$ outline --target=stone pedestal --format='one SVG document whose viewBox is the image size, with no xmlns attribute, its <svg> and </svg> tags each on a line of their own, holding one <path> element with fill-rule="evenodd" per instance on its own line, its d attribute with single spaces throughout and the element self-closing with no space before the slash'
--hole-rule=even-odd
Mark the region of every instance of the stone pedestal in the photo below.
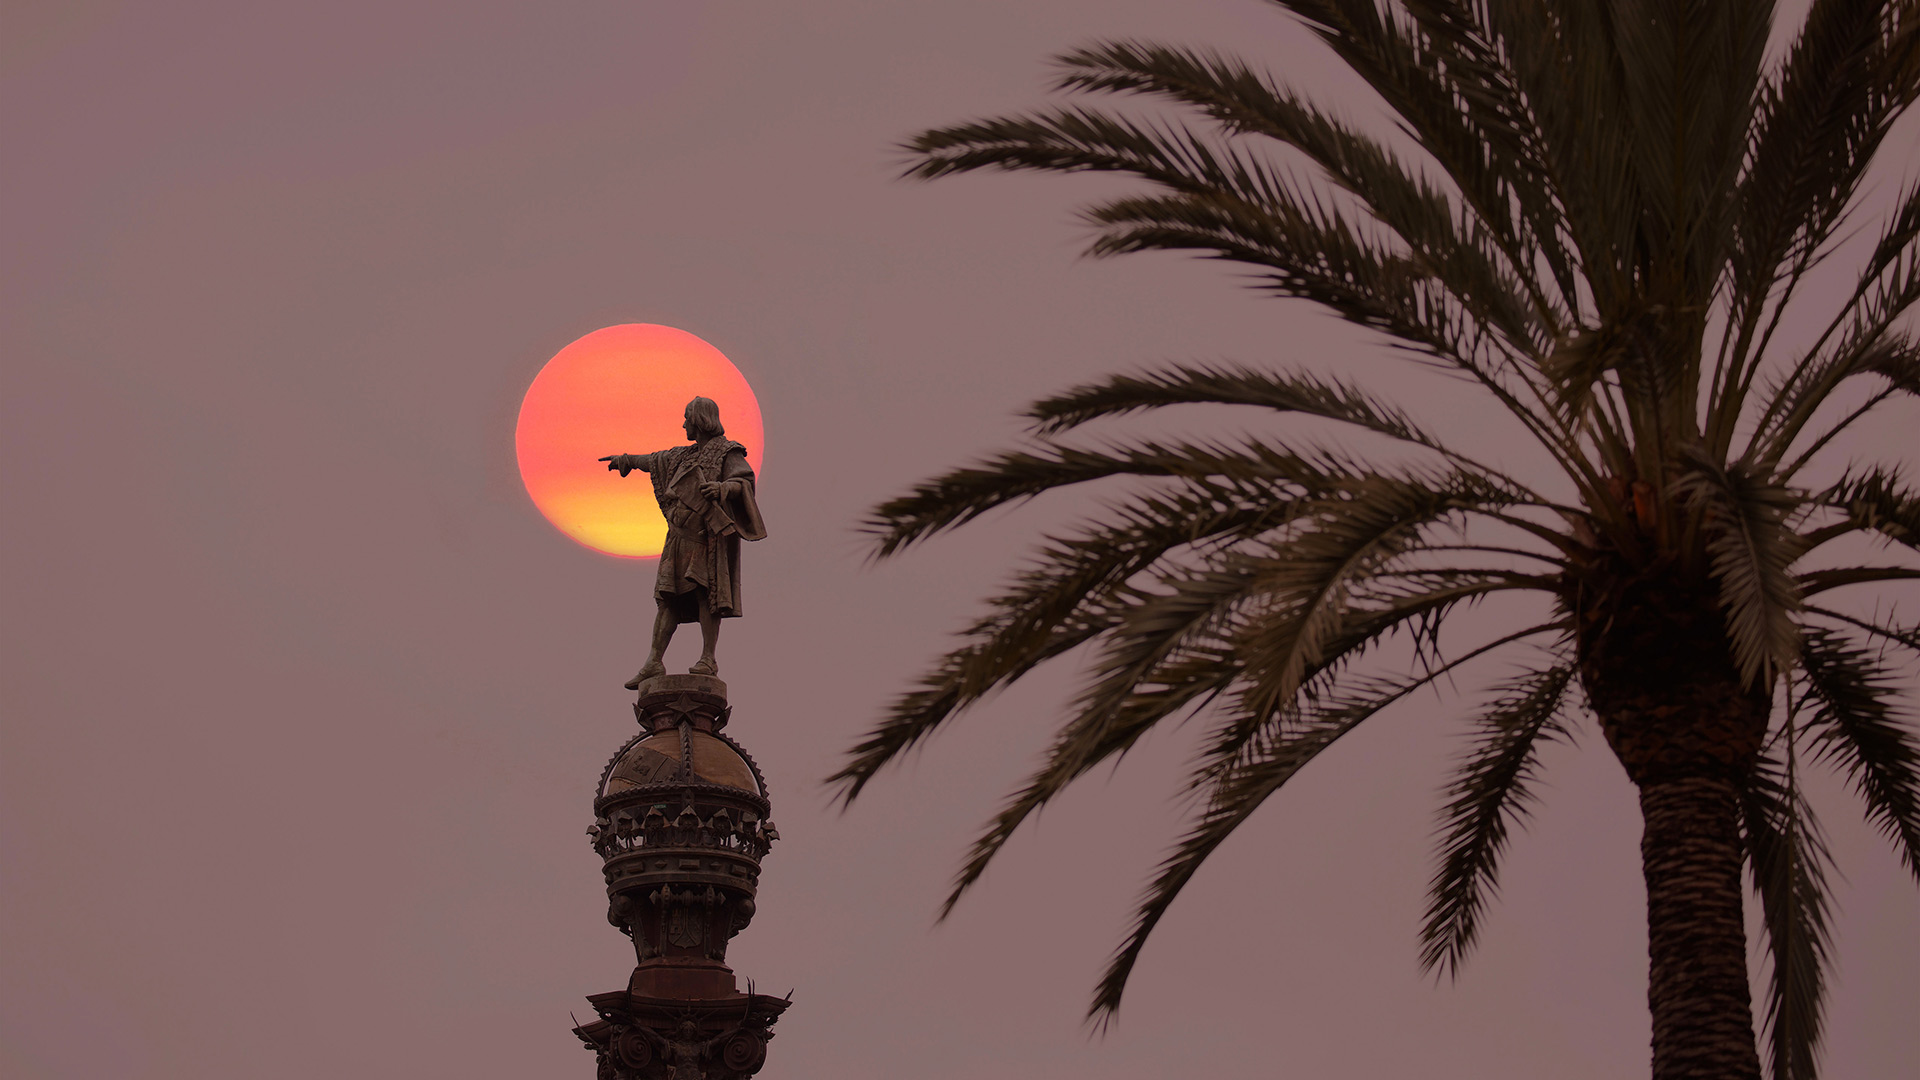
<svg viewBox="0 0 1920 1080">
<path fill-rule="evenodd" d="M 633 941 L 637 965 L 625 990 L 589 997 L 599 1019 L 574 1031 L 597 1055 L 600 1080 L 738 1080 L 753 1075 L 764 1059 L 770 1029 L 788 1001 L 739 990 L 725 954 L 730 941 L 754 916 L 760 863 L 778 836 L 771 822 L 764 778 L 745 750 L 723 731 L 731 717 L 724 681 L 709 677 L 679 674 L 643 682 L 634 709 L 642 730 L 617 751 L 603 772 L 595 797 L 595 823 L 588 831 L 602 862 L 609 903 L 607 919 Z"/>
</svg>

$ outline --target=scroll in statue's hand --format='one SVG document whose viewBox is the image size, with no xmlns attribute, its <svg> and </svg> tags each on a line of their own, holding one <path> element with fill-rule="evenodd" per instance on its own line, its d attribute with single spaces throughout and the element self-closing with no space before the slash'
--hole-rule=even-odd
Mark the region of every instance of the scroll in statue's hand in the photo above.
<svg viewBox="0 0 1920 1080">
<path fill-rule="evenodd" d="M 701 495 L 712 501 L 719 501 L 725 491 L 725 481 L 705 481 L 700 484 L 698 489 Z"/>
</svg>

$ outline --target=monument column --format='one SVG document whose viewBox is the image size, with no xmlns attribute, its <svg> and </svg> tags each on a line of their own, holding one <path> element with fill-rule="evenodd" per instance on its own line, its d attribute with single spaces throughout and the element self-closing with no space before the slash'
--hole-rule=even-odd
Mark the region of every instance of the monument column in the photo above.
<svg viewBox="0 0 1920 1080">
<path fill-rule="evenodd" d="M 754 917 L 760 864 L 778 835 L 772 823 L 764 778 L 747 752 L 723 731 L 731 718 L 725 683 L 713 676 L 660 675 L 641 682 L 634 712 L 642 730 L 616 752 L 602 773 L 594 801 L 595 821 L 587 832 L 603 862 L 610 922 L 631 940 L 637 963 L 626 988 L 588 997 L 598 1018 L 573 1030 L 596 1055 L 599 1080 L 739 1080 L 754 1075 L 764 1062 L 772 1026 L 789 1004 L 788 999 L 740 990 L 725 957 L 729 943 Z"/>
</svg>

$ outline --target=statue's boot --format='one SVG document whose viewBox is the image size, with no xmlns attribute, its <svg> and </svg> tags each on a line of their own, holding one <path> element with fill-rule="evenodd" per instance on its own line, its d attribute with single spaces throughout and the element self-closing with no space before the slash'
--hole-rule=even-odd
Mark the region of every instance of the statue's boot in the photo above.
<svg viewBox="0 0 1920 1080">
<path fill-rule="evenodd" d="M 713 677 L 717 675 L 717 663 L 712 657 L 708 656 L 702 658 L 688 670 L 690 674 Z"/>
<path fill-rule="evenodd" d="M 632 690 L 637 690 L 642 682 L 666 674 L 666 670 L 662 661 L 658 659 L 650 659 L 640 670 L 633 679 L 624 684 L 625 689 Z"/>
</svg>

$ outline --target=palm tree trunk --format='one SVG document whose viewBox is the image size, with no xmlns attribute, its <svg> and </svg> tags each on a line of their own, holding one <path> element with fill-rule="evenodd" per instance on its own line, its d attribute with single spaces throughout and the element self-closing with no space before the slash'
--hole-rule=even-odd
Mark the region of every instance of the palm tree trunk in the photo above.
<svg viewBox="0 0 1920 1080">
<path fill-rule="evenodd" d="M 1722 776 L 1698 775 L 1655 778 L 1639 786 L 1644 825 L 1642 856 L 1647 891 L 1650 970 L 1648 997 L 1653 1021 L 1653 1080 L 1759 1080 L 1760 1072 L 1752 1020 L 1742 899 L 1742 852 L 1734 784 Z"/>
<path fill-rule="evenodd" d="M 1635 577 L 1622 574 L 1581 613 L 1582 680 L 1609 744 L 1639 791 L 1643 818 L 1642 856 L 1648 907 L 1653 1080 L 1759 1080 L 1760 1070 L 1752 1016 L 1743 907 L 1743 843 L 1739 829 L 1737 783 L 1754 766 L 1765 735 L 1771 702 L 1766 689 L 1745 687 L 1727 646 L 1727 634 L 1712 581 L 1680 575 Z"/>
</svg>

